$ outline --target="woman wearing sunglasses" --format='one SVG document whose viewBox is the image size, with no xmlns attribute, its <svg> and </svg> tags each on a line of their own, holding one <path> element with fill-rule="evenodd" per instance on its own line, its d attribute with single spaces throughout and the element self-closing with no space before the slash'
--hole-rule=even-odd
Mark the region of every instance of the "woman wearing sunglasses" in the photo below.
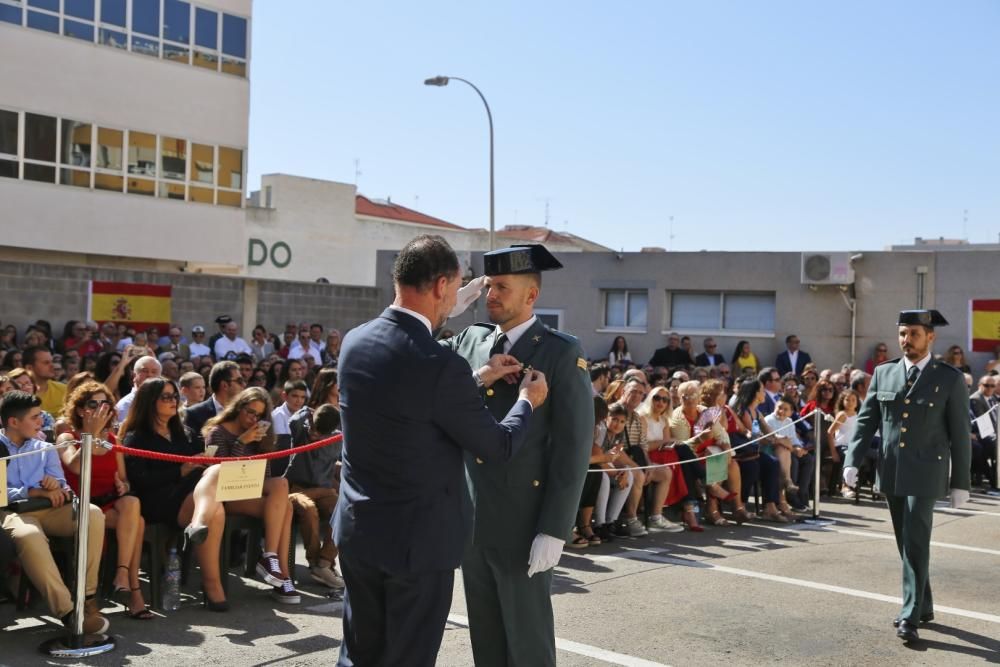
<svg viewBox="0 0 1000 667">
<path fill-rule="evenodd" d="M 104 513 L 107 528 L 115 530 L 117 545 L 117 566 L 114 579 L 114 596 L 127 597 L 128 617 L 138 620 L 149 620 L 154 616 L 146 607 L 139 579 L 139 570 L 145 526 L 140 510 L 140 500 L 131 494 L 124 457 L 122 453 L 95 446 L 92 451 L 91 481 L 90 485 L 91 503 L 100 507 Z M 79 441 L 82 433 L 91 433 L 95 439 L 115 443 L 115 437 L 111 430 L 114 414 L 111 391 L 103 384 L 93 381 L 83 381 L 71 392 L 65 404 L 62 419 L 69 429 L 58 438 L 58 443 Z M 67 482 L 77 495 L 80 491 L 80 447 L 70 445 L 59 452 Z"/>
<path fill-rule="evenodd" d="M 291 536 L 292 506 L 288 497 L 288 481 L 282 477 L 272 477 L 268 461 L 262 498 L 226 502 L 226 512 L 262 519 L 264 526 L 264 552 L 257 565 L 257 574 L 273 588 L 272 594 L 276 601 L 286 604 L 299 604 L 300 598 L 289 576 L 288 557 Z M 270 421 L 265 421 L 271 414 L 272 409 L 267 390 L 252 386 L 238 394 L 221 413 L 207 421 L 203 430 L 206 447 L 218 446 L 215 455 L 219 457 L 244 457 L 276 450 L 276 437 Z"/>
</svg>

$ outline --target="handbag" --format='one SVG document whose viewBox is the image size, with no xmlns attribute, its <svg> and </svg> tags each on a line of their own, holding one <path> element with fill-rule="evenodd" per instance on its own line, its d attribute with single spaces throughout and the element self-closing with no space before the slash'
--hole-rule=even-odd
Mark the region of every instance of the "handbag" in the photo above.
<svg viewBox="0 0 1000 667">
<path fill-rule="evenodd" d="M 638 466 L 642 467 L 650 465 L 646 452 L 638 445 L 631 445 L 628 429 L 628 424 L 623 432 L 626 442 L 625 452 Z"/>
</svg>

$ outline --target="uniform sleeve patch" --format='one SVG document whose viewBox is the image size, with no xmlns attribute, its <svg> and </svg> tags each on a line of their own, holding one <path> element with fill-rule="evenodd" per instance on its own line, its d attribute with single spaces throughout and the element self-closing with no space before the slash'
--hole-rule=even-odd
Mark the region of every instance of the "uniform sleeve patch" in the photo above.
<svg viewBox="0 0 1000 667">
<path fill-rule="evenodd" d="M 588 370 L 588 366 L 587 363 L 585 359 L 581 357 L 579 357 L 577 361 L 577 363 L 578 367 L 584 370 Z"/>
</svg>

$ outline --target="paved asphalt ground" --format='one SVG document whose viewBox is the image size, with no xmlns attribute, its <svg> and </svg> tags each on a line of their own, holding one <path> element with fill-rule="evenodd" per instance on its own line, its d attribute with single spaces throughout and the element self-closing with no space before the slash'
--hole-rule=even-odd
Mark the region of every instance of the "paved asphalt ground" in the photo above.
<svg viewBox="0 0 1000 667">
<path fill-rule="evenodd" d="M 1000 662 L 1000 498 L 975 495 L 963 512 L 942 508 L 936 512 L 931 563 L 937 621 L 920 629 L 922 642 L 907 647 L 894 636 L 890 623 L 898 610 L 900 567 L 884 504 L 838 500 L 823 503 L 824 514 L 837 522 L 821 531 L 800 523 L 787 526 L 762 522 L 707 529 L 703 534 L 657 534 L 581 550 L 567 550 L 557 570 L 554 598 L 559 665 L 618 665 L 645 667 L 656 665 L 974 665 Z M 189 599 L 180 611 L 146 622 L 131 621 L 112 611 L 112 631 L 118 641 L 117 651 L 79 664 L 108 665 L 333 665 L 339 645 L 342 602 L 329 598 L 300 565 L 304 600 L 299 607 L 281 607 L 271 602 L 262 583 L 231 577 L 230 598 L 235 607 L 229 614 L 212 614 Z M 54 621 L 37 608 L 18 616 L 11 604 L 0 604 L 0 665 L 71 664 L 47 660 L 37 652 L 38 644 L 56 633 Z M 455 599 L 437 664 L 449 666 L 472 665 L 461 580 L 457 575 Z"/>
</svg>

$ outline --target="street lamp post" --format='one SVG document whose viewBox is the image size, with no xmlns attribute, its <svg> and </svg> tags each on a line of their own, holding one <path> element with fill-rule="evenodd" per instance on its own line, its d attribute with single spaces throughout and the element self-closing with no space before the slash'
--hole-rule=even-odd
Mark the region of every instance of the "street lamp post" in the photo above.
<svg viewBox="0 0 1000 667">
<path fill-rule="evenodd" d="M 487 113 L 489 125 L 489 175 L 490 205 L 489 228 L 489 250 L 495 250 L 495 204 L 494 181 L 494 134 L 492 114 L 486 99 L 480 90 L 470 81 L 457 77 L 436 76 L 425 80 L 425 85 L 434 86 L 447 86 L 450 80 L 456 80 L 467 84 L 478 94 L 484 105 Z"/>
</svg>

